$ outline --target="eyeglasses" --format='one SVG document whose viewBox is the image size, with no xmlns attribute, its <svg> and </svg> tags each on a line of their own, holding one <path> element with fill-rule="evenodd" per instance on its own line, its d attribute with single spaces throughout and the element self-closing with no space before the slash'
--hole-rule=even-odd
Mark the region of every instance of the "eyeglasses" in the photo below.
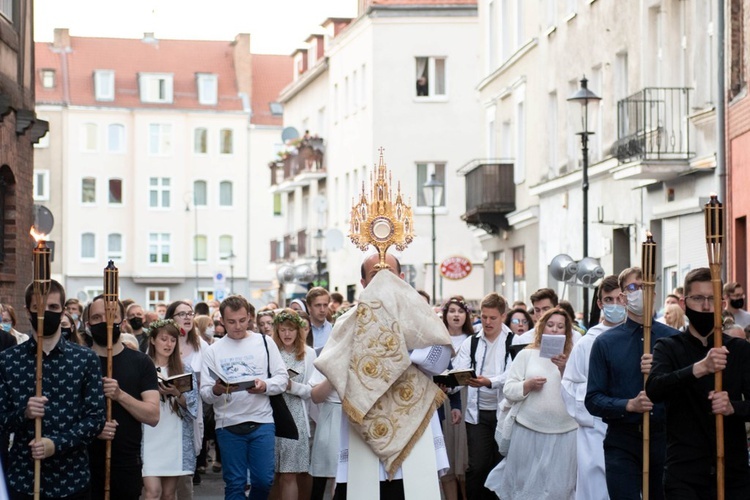
<svg viewBox="0 0 750 500">
<path fill-rule="evenodd" d="M 714 296 L 694 295 L 686 297 L 686 300 L 694 305 L 700 306 L 705 303 L 712 305 L 714 301 Z"/>
<path fill-rule="evenodd" d="M 182 311 L 184 312 L 174 313 L 173 317 L 182 319 L 189 318 L 193 318 L 195 315 L 195 313 L 191 311 L 192 312 L 186 312 Z"/>
<path fill-rule="evenodd" d="M 518 325 L 520 324 L 524 325 L 528 325 L 528 320 L 526 319 L 513 318 L 512 320 L 511 318 L 511 324 Z"/>
<path fill-rule="evenodd" d="M 625 291 L 629 292 L 633 292 L 644 289 L 643 288 L 643 284 L 633 283 L 629 284 L 625 286 Z"/>
</svg>

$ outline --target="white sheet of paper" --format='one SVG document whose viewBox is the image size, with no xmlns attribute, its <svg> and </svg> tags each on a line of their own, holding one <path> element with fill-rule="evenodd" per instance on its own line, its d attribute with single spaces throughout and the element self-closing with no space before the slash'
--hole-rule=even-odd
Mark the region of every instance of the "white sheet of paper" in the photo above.
<svg viewBox="0 0 750 500">
<path fill-rule="evenodd" d="M 559 335 L 543 334 L 540 349 L 540 358 L 550 358 L 563 353 L 566 337 L 565 335 Z"/>
</svg>

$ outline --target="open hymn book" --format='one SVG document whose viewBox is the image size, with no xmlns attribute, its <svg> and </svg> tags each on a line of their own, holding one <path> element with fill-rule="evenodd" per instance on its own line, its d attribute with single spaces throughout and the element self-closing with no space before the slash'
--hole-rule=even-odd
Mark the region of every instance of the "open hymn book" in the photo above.
<svg viewBox="0 0 750 500">
<path fill-rule="evenodd" d="M 225 377 L 217 373 L 209 367 L 209 375 L 216 380 L 220 380 L 227 388 L 227 393 L 238 391 L 243 391 L 254 388 L 256 385 L 256 377 L 245 377 L 229 380 Z"/>
<path fill-rule="evenodd" d="M 435 383 L 444 385 L 451 388 L 455 387 L 468 385 L 469 379 L 476 378 L 475 371 L 470 369 L 455 369 L 457 370 L 446 371 L 439 375 L 432 376 Z"/>
<path fill-rule="evenodd" d="M 166 386 L 174 386 L 182 393 L 192 390 L 193 386 L 193 373 L 186 373 L 175 375 L 170 377 L 166 377 L 159 371 L 157 374 L 160 381 Z"/>
</svg>

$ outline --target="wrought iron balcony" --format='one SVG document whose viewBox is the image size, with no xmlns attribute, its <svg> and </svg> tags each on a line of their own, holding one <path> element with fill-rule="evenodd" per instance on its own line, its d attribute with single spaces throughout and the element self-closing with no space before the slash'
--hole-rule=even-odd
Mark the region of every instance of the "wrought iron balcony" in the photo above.
<svg viewBox="0 0 750 500">
<path fill-rule="evenodd" d="M 279 153 L 279 158 L 269 163 L 271 171 L 271 185 L 275 186 L 294 179 L 298 176 L 303 177 L 307 176 L 313 179 L 325 176 L 324 154 L 325 148 L 323 139 L 318 137 L 308 137 L 299 139 L 287 144 L 287 149 Z"/>
<path fill-rule="evenodd" d="M 690 149 L 690 130 L 688 120 L 690 109 L 690 88 L 666 88 L 648 87 L 618 102 L 618 139 L 613 148 L 612 153 L 622 163 L 636 161 L 673 160 L 686 160 L 695 155 Z"/>
<path fill-rule="evenodd" d="M 495 234 L 501 229 L 508 229 L 506 215 L 515 210 L 515 185 L 513 179 L 514 164 L 508 160 L 490 159 L 476 159 L 463 166 L 459 171 L 465 175 L 466 203 L 466 211 L 461 217 L 467 224 L 476 226 L 491 234 Z"/>
</svg>

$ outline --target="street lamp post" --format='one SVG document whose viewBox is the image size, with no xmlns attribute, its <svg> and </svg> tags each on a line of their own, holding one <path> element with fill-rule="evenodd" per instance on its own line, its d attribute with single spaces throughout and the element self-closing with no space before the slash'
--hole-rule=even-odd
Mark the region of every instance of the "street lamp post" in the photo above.
<svg viewBox="0 0 750 500">
<path fill-rule="evenodd" d="M 430 179 L 423 186 L 423 195 L 426 203 L 431 209 L 432 235 L 432 258 L 431 262 L 432 268 L 432 297 L 433 303 L 436 303 L 436 227 L 435 208 L 441 204 L 444 184 L 436 179 L 435 173 L 432 173 Z"/>
<path fill-rule="evenodd" d="M 325 240 L 325 236 L 321 229 L 318 229 L 316 233 L 313 238 L 314 242 L 314 245 L 317 257 L 316 266 L 316 285 L 321 287 L 322 271 L 322 254 Z"/>
<path fill-rule="evenodd" d="M 230 295 L 234 295 L 234 261 L 237 256 L 233 253 L 233 250 L 230 250 L 230 254 L 226 257 L 229 262 L 230 270 Z"/>
<path fill-rule="evenodd" d="M 588 136 L 595 133 L 588 130 L 588 106 L 589 102 L 597 102 L 602 99 L 586 87 L 588 82 L 585 76 L 580 81 L 580 88 L 572 95 L 567 100 L 581 105 L 583 130 L 575 135 L 581 135 L 582 161 L 582 190 L 583 212 L 583 258 L 588 257 L 588 192 L 589 188 L 588 171 Z M 589 291 L 587 286 L 583 287 L 583 320 L 587 326 L 589 322 Z"/>
</svg>

